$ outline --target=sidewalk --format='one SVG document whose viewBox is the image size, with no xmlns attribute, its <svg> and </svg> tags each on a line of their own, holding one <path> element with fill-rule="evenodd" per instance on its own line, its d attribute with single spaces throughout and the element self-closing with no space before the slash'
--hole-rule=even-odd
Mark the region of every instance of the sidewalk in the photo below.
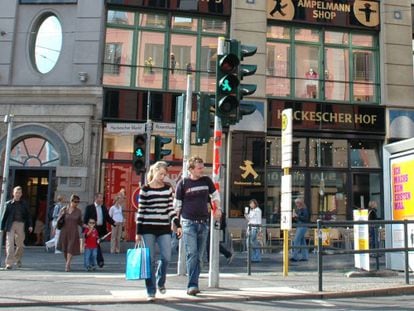
<svg viewBox="0 0 414 311">
<path fill-rule="evenodd" d="M 176 255 L 170 266 L 167 282 L 167 291 L 166 295 L 156 294 L 159 300 L 196 302 L 207 301 L 223 301 L 255 299 L 318 299 L 338 297 L 372 296 L 414 293 L 413 280 L 406 286 L 403 272 L 387 277 L 365 277 L 349 278 L 344 275 L 348 272 L 354 270 L 352 257 L 334 256 L 325 259 L 323 278 L 323 292 L 318 292 L 318 276 L 316 268 L 316 256 L 312 254 L 309 262 L 301 262 L 290 265 L 288 277 L 283 277 L 282 270 L 281 254 L 263 254 L 263 263 L 253 264 L 251 276 L 247 275 L 246 260 L 246 253 L 237 253 L 231 266 L 226 265 L 225 257 L 220 257 L 220 271 L 219 288 L 208 288 L 209 281 L 207 267 L 203 271 L 200 281 L 201 293 L 195 297 L 186 295 L 185 285 L 187 280 L 185 276 L 176 276 Z M 82 265 L 83 256 L 76 256 L 72 266 L 73 272 L 64 272 L 64 260 L 61 254 L 46 253 L 42 247 L 28 247 L 25 251 L 23 265 L 20 269 L 0 271 L 1 283 L 0 307 L 89 304 L 123 303 L 127 302 L 146 303 L 146 295 L 144 281 L 126 281 L 124 273 L 125 265 L 125 254 L 112 254 L 104 253 L 105 267 L 97 272 L 85 272 Z"/>
</svg>

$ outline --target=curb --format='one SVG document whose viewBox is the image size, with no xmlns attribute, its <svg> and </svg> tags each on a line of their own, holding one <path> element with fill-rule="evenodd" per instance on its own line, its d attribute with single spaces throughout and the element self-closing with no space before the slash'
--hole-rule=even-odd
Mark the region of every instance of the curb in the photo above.
<svg viewBox="0 0 414 311">
<path fill-rule="evenodd" d="M 359 297 L 371 297 L 401 295 L 405 295 L 414 294 L 414 285 L 405 285 L 396 287 L 379 289 L 341 292 L 315 292 L 296 294 L 270 294 L 250 296 L 241 295 L 232 295 L 226 291 L 222 292 L 218 292 L 219 296 L 212 295 L 211 291 L 196 297 L 170 297 L 160 298 L 151 303 L 159 304 L 174 303 L 178 302 L 183 303 L 229 302 L 236 301 L 274 300 L 278 301 L 295 300 L 320 299 L 352 298 Z M 69 306 L 92 305 L 123 304 L 147 304 L 146 298 L 126 298 L 120 299 L 109 296 L 98 295 L 93 298 L 79 300 L 61 299 L 54 299 L 48 300 L 46 299 L 38 300 L 27 298 L 15 297 L 8 299 L 15 299 L 19 301 L 0 301 L 0 308 L 7 307 L 30 307 L 53 306 Z"/>
</svg>

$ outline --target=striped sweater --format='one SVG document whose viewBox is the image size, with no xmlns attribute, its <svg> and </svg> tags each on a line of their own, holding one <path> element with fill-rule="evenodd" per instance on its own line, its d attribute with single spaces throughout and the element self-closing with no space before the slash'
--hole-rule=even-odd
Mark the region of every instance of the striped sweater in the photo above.
<svg viewBox="0 0 414 311">
<path fill-rule="evenodd" d="M 137 234 L 152 234 L 159 235 L 171 233 L 171 222 L 176 217 L 176 213 L 173 207 L 173 190 L 168 184 L 160 188 L 152 188 L 146 185 L 141 188 L 139 196 L 139 205 L 137 223 Z"/>
</svg>

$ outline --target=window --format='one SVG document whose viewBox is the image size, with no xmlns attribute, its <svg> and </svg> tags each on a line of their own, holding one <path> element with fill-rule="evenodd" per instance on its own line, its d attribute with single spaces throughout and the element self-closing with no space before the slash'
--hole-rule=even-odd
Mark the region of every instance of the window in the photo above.
<svg viewBox="0 0 414 311">
<path fill-rule="evenodd" d="M 59 155 L 53 145 L 46 140 L 42 138 L 36 137 L 29 137 L 21 141 L 12 148 L 10 156 L 10 161 L 12 166 L 38 167 L 49 166 L 59 166 Z"/>
<path fill-rule="evenodd" d="M 105 45 L 105 56 L 104 62 L 109 64 L 104 64 L 104 72 L 110 74 L 119 75 L 120 71 L 120 67 L 122 50 L 122 44 L 118 43 L 110 43 Z"/>
<path fill-rule="evenodd" d="M 125 29 L 108 28 L 106 34 L 107 38 L 105 46 L 104 65 L 104 75 L 103 84 L 120 85 L 129 85 L 131 76 L 131 55 L 133 32 Z"/>
<path fill-rule="evenodd" d="M 266 77 L 266 95 L 294 99 L 326 100 L 347 102 L 378 103 L 379 98 L 378 51 L 378 35 L 355 33 L 351 31 L 336 31 L 296 27 L 269 26 L 267 34 Z"/>
<path fill-rule="evenodd" d="M 61 52 L 62 44 L 62 30 L 60 22 L 56 16 L 48 13 L 41 17 L 35 27 L 33 41 L 31 48 L 32 61 L 33 65 L 38 72 L 45 74 L 51 71 L 57 63 Z"/>
<path fill-rule="evenodd" d="M 350 159 L 352 167 L 371 168 L 380 168 L 381 166 L 380 162 L 379 149 L 379 144 L 375 142 L 355 141 L 350 141 Z"/>
<path fill-rule="evenodd" d="M 107 86 L 120 86 L 133 88 L 163 90 L 184 91 L 186 87 L 187 74 L 191 73 L 194 78 L 194 91 L 215 92 L 215 67 L 217 56 L 217 44 L 219 36 L 226 36 L 228 32 L 228 23 L 225 19 L 212 17 L 204 18 L 189 16 L 176 16 L 172 13 L 160 14 L 109 10 L 107 18 L 106 37 L 104 61 L 103 84 Z"/>
</svg>

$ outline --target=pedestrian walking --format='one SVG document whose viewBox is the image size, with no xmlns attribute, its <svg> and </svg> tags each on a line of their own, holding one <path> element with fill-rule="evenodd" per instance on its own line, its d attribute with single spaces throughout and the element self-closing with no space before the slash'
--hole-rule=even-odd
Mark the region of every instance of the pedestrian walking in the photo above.
<svg viewBox="0 0 414 311">
<path fill-rule="evenodd" d="M 123 205 L 125 201 L 125 197 L 119 193 L 115 198 L 114 204 L 109 210 L 109 215 L 112 220 L 113 218 L 114 224 L 112 227 L 111 241 L 110 252 L 113 253 L 120 253 L 120 248 L 123 226 L 124 221 L 123 212 Z"/>
<path fill-rule="evenodd" d="M 84 228 L 83 233 L 85 241 L 84 260 L 84 266 L 87 271 L 95 271 L 97 266 L 97 254 L 98 250 L 99 236 L 98 232 L 95 227 L 95 220 L 89 218 L 88 224 L 86 228 Z"/>
<path fill-rule="evenodd" d="M 211 200 L 215 205 L 214 218 L 219 221 L 222 214 L 220 206 L 220 196 L 212 181 L 208 176 L 204 176 L 204 161 L 199 157 L 192 157 L 188 160 L 187 167 L 190 175 L 189 178 L 183 178 L 177 185 L 174 205 L 177 212 L 181 217 L 181 222 L 183 229 L 183 241 L 185 248 L 188 279 L 187 288 L 187 294 L 194 296 L 200 292 L 199 287 L 199 278 L 201 267 L 201 260 L 203 259 L 207 241 L 210 215 L 208 209 L 208 204 L 211 196 Z"/>
<path fill-rule="evenodd" d="M 84 220 L 84 224 L 87 225 L 89 219 L 94 219 L 96 223 L 96 228 L 99 234 L 100 238 L 108 233 L 107 228 L 107 223 L 114 227 L 115 223 L 114 220 L 110 217 L 107 209 L 103 203 L 104 202 L 104 198 L 102 193 L 96 193 L 94 203 L 89 205 L 85 209 Z"/>
<path fill-rule="evenodd" d="M 64 206 L 64 202 L 65 198 L 63 195 L 58 195 L 57 198 L 57 200 L 54 206 L 52 217 L 52 226 L 54 238 L 55 252 L 56 253 L 60 253 L 60 252 L 57 248 L 57 246 L 60 234 L 60 229 L 59 229 L 56 227 L 58 218 L 61 210 Z"/>
<path fill-rule="evenodd" d="M 166 177 L 168 164 L 163 161 L 158 161 L 150 167 L 147 177 L 147 184 L 140 189 L 139 198 L 139 207 L 138 212 L 136 242 L 138 243 L 143 239 L 145 246 L 149 248 L 151 261 L 151 278 L 145 280 L 148 301 L 155 301 L 156 286 L 161 294 L 166 294 L 166 276 L 168 264 L 171 258 L 171 234 L 172 230 L 176 231 L 177 236 L 181 238 L 181 227 L 175 211 L 173 207 L 173 190 L 170 184 L 164 183 L 164 178 Z M 156 257 L 156 245 L 158 245 L 160 256 L 158 264 L 155 263 Z"/>
<path fill-rule="evenodd" d="M 22 258 L 24 250 L 25 230 L 27 226 L 28 232 L 31 233 L 33 229 L 32 226 L 32 221 L 28 204 L 22 198 L 23 193 L 21 185 L 13 188 L 13 197 L 10 201 L 6 202 L 5 212 L 1 224 L 1 230 L 6 232 L 6 257 L 5 261 L 6 269 L 12 269 L 13 265 L 15 265 L 20 268 L 22 265 Z"/>
<path fill-rule="evenodd" d="M 228 249 L 222 241 L 219 241 L 219 253 L 223 255 L 226 258 L 227 264 L 231 264 L 234 258 L 234 255 L 232 251 Z M 222 216 L 220 222 L 220 232 L 222 233 L 223 237 L 223 241 L 226 240 L 232 237 L 228 237 L 226 214 L 222 211 Z M 207 262 L 209 262 L 210 258 L 210 237 L 211 239 L 210 233 L 210 229 L 206 244 Z"/>
<path fill-rule="evenodd" d="M 293 221 L 297 224 L 295 236 L 293 243 L 293 246 L 297 246 L 300 248 L 294 248 L 292 258 L 289 260 L 294 261 L 307 261 L 309 256 L 309 252 L 306 246 L 307 246 L 305 236 L 307 232 L 308 228 L 307 226 L 301 226 L 309 222 L 310 218 L 309 210 L 305 204 L 302 196 L 295 199 L 296 208 L 296 212 L 295 210 L 293 216 Z"/>
<path fill-rule="evenodd" d="M 83 224 L 82 219 L 82 215 L 81 210 L 77 207 L 80 201 L 80 197 L 75 194 L 71 194 L 70 201 L 68 206 L 61 209 L 60 216 L 59 214 L 58 222 L 61 217 L 64 217 L 64 224 L 61 230 L 59 239 L 58 244 L 58 248 L 64 255 L 66 265 L 65 266 L 65 271 L 68 272 L 71 270 L 71 265 L 72 257 L 80 254 L 80 242 L 79 227 L 82 227 Z"/>
<path fill-rule="evenodd" d="M 247 234 L 247 246 L 251 245 L 252 249 L 250 261 L 253 262 L 261 262 L 261 255 L 260 244 L 258 238 L 261 233 L 262 216 L 262 212 L 256 199 L 251 199 L 249 202 L 249 208 L 244 210 L 247 212 L 244 217 L 248 220 L 248 225 L 256 225 L 248 227 Z"/>
</svg>

